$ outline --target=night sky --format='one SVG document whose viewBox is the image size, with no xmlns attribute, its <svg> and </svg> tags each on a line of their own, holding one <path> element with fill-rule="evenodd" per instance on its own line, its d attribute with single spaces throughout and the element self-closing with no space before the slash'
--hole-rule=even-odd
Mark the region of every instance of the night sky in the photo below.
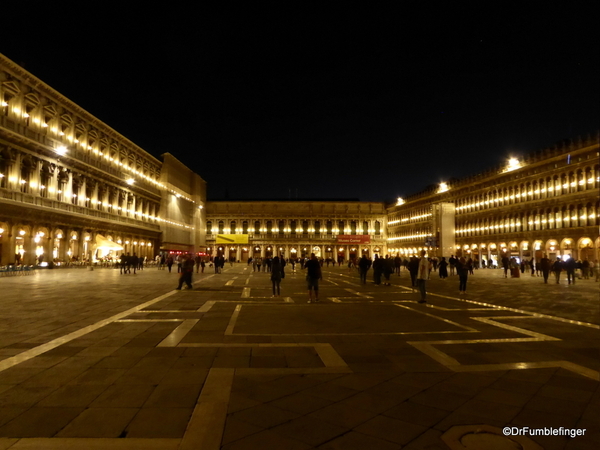
<svg viewBox="0 0 600 450">
<path fill-rule="evenodd" d="M 18 7 L 3 7 L 1 53 L 13 60 L 151 154 L 171 153 L 208 181 L 209 199 L 312 198 L 356 198 L 366 201 L 388 201 L 417 192 L 430 184 L 478 173 L 505 161 L 508 156 L 524 155 L 567 139 L 596 134 L 600 127 L 598 9 L 593 2 L 521 2 L 516 10 L 501 2 L 480 2 L 486 9 L 451 6 L 440 9 L 438 3 L 405 1 L 391 4 L 403 7 L 387 10 L 372 6 L 349 11 L 349 3 L 321 2 L 283 3 L 279 6 L 242 10 L 231 4 L 220 10 L 163 6 L 159 9 L 84 11 L 63 7 L 59 14 L 55 2 L 19 21 Z"/>
</svg>

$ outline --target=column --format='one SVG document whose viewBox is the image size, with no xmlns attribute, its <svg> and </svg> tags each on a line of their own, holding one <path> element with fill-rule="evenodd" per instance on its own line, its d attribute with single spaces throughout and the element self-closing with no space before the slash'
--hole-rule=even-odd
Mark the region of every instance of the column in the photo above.
<svg viewBox="0 0 600 450">
<path fill-rule="evenodd" d="M 55 231 L 52 229 L 50 229 L 47 235 L 43 237 L 43 250 L 44 248 L 43 260 L 46 262 L 50 262 L 53 260 L 54 236 Z"/>
<path fill-rule="evenodd" d="M 25 255 L 24 253 L 23 263 L 27 265 L 34 265 L 36 262 L 35 248 L 36 250 L 35 236 L 30 232 L 24 236 L 24 245 Z"/>
<path fill-rule="evenodd" d="M 1 227 L 5 229 L 0 233 L 0 246 L 1 250 L 0 259 L 0 265 L 4 266 L 14 262 L 14 249 L 15 247 L 13 235 L 11 232 L 13 226 L 10 222 Z"/>
</svg>

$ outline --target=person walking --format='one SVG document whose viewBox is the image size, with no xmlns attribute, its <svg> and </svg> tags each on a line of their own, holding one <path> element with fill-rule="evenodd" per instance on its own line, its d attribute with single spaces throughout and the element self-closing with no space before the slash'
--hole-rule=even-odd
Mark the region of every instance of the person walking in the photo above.
<svg viewBox="0 0 600 450">
<path fill-rule="evenodd" d="M 122 253 L 120 256 L 120 274 L 128 273 L 127 272 L 126 267 L 127 263 L 128 255 L 125 255 L 125 253 Z"/>
<path fill-rule="evenodd" d="M 564 263 L 564 268 L 565 266 L 567 276 L 568 284 L 575 284 L 576 261 L 573 257 L 569 257 Z"/>
<path fill-rule="evenodd" d="M 273 296 L 271 297 L 280 297 L 280 285 L 282 278 L 282 268 L 279 257 L 275 256 L 270 265 Z"/>
<path fill-rule="evenodd" d="M 547 257 L 545 253 L 536 267 L 539 267 L 539 270 L 541 270 L 544 279 L 544 283 L 547 284 L 549 274 L 551 267 L 551 263 L 549 259 Z"/>
<path fill-rule="evenodd" d="M 429 276 L 429 261 L 425 256 L 427 251 L 423 250 L 421 252 L 421 257 L 419 261 L 417 277 L 417 284 L 420 294 L 420 298 L 419 303 L 426 303 L 426 282 Z"/>
<path fill-rule="evenodd" d="M 139 265 L 139 258 L 135 252 L 134 252 L 131 258 L 131 266 L 133 266 L 134 273 L 135 275 Z"/>
<path fill-rule="evenodd" d="M 445 257 L 442 257 L 439 263 L 439 277 L 442 279 L 446 279 L 448 276 L 448 272 L 447 268 L 448 264 L 446 261 Z"/>
<path fill-rule="evenodd" d="M 411 279 L 411 284 L 414 292 L 417 288 L 417 276 L 419 268 L 419 261 L 417 257 L 416 256 L 412 256 L 407 266 Z"/>
<path fill-rule="evenodd" d="M 166 263 L 168 270 L 169 273 L 171 273 L 173 264 L 174 264 L 174 260 L 172 256 L 170 254 L 166 260 Z"/>
<path fill-rule="evenodd" d="M 202 258 L 201 257 L 198 253 L 194 259 L 196 270 L 197 275 L 199 272 L 200 267 Z"/>
<path fill-rule="evenodd" d="M 363 254 L 359 262 L 359 268 L 361 284 L 366 284 L 367 274 L 368 271 L 371 265 L 371 261 L 367 258 L 365 254 Z"/>
<path fill-rule="evenodd" d="M 393 259 L 388 256 L 390 255 L 386 255 L 386 258 L 382 261 L 383 263 L 383 271 L 384 281 L 385 279 L 384 285 L 389 286 L 391 286 L 390 279 L 391 274 L 394 272 L 394 263 Z"/>
<path fill-rule="evenodd" d="M 374 257 L 373 265 L 372 265 L 374 270 L 373 275 L 373 281 L 376 286 L 379 286 L 381 283 L 381 278 L 383 271 L 383 262 L 381 258 L 380 258 L 376 253 Z"/>
<path fill-rule="evenodd" d="M 450 273 L 450 275 L 455 275 L 455 269 L 458 259 L 453 256 L 455 255 L 451 255 L 449 259 Z"/>
<path fill-rule="evenodd" d="M 510 262 L 509 258 L 505 255 L 501 259 L 504 272 L 504 277 L 507 278 Z"/>
<path fill-rule="evenodd" d="M 560 280 L 560 275 L 563 269 L 563 263 L 560 258 L 561 257 L 557 257 L 552 266 L 552 271 L 554 272 L 556 280 L 556 283 L 559 284 Z"/>
<path fill-rule="evenodd" d="M 175 290 L 181 290 L 184 283 L 187 285 L 188 289 L 193 289 L 192 280 L 193 273 L 195 264 L 193 259 L 191 255 L 187 254 L 181 258 L 181 264 L 182 268 L 181 269 L 179 282 L 178 286 Z"/>
<path fill-rule="evenodd" d="M 400 271 L 402 263 L 402 259 L 401 258 L 398 254 L 394 259 L 394 273 L 396 273 L 399 277 L 400 275 Z"/>
<path fill-rule="evenodd" d="M 308 303 L 313 303 L 313 290 L 314 292 L 314 301 L 315 303 L 319 302 L 319 282 L 322 278 L 322 274 L 321 269 L 319 262 L 314 253 L 312 253 L 310 258 L 304 265 L 304 269 L 308 270 L 306 278 L 309 298 Z"/>
<path fill-rule="evenodd" d="M 463 256 L 458 261 L 456 267 L 457 273 L 459 277 L 459 292 L 462 294 L 466 294 L 466 288 L 469 271 L 469 267 L 467 262 Z"/>
</svg>

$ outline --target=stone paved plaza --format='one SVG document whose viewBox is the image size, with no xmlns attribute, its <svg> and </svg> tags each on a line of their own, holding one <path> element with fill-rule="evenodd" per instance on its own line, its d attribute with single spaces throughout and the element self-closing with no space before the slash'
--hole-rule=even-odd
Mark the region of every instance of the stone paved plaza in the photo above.
<svg viewBox="0 0 600 450">
<path fill-rule="evenodd" d="M 463 448 L 592 449 L 600 448 L 599 331 L 599 283 L 581 279 L 574 285 L 545 283 L 538 277 L 504 278 L 502 270 L 479 270 L 469 278 L 467 295 L 459 295 L 457 276 L 442 281 L 433 272 L 426 304 L 418 304 L 406 272 L 392 278 L 392 286 L 360 285 L 358 274 L 345 267 L 324 267 L 319 303 L 308 304 L 303 272 L 293 274 L 288 264 L 280 298 L 271 298 L 269 273 L 254 273 L 251 266 L 237 264 L 219 273 L 194 274 L 194 290 L 176 291 L 178 274 L 147 267 L 136 275 L 120 275 L 118 270 L 105 268 L 45 270 L 32 275 L 1 278 L 0 379 L 0 449 L 345 449 L 459 449 Z M 501 437 L 503 427 L 586 429 L 584 436 Z"/>
</svg>

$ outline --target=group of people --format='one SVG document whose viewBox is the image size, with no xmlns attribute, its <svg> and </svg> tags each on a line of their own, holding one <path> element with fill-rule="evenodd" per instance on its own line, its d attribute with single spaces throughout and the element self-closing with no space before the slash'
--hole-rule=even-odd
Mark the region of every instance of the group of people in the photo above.
<svg viewBox="0 0 600 450">
<path fill-rule="evenodd" d="M 314 303 L 319 302 L 319 282 L 322 278 L 322 273 L 321 269 L 323 262 L 318 259 L 313 252 L 309 258 L 290 258 L 287 262 L 285 258 L 279 256 L 262 258 L 260 257 L 253 258 L 247 263 L 253 265 L 254 272 L 260 272 L 262 267 L 263 271 L 271 274 L 272 290 L 274 298 L 281 296 L 281 282 L 285 277 L 285 266 L 289 263 L 292 267 L 293 273 L 297 272 L 295 268 L 296 264 L 300 264 L 302 270 L 306 269 L 306 277 L 308 296 L 308 303 Z"/>
<path fill-rule="evenodd" d="M 544 283 L 548 283 L 549 273 L 553 273 L 557 284 L 559 284 L 562 271 L 566 273 L 568 284 L 575 284 L 576 278 L 586 279 L 595 278 L 595 282 L 600 280 L 600 267 L 597 260 L 593 261 L 577 259 L 568 256 L 563 258 L 559 256 L 552 262 L 545 253 L 539 261 L 533 259 L 529 260 L 524 259 L 519 264 L 514 257 L 509 259 L 506 255 L 502 259 L 502 266 L 504 270 L 504 275 L 507 279 L 509 271 L 512 278 L 519 278 L 520 274 L 524 274 L 528 268 L 531 272 L 531 276 L 540 276 L 544 278 Z"/>
<path fill-rule="evenodd" d="M 143 270 L 144 263 L 145 261 L 145 257 L 138 257 L 134 252 L 132 256 L 129 252 L 126 254 L 124 253 L 120 255 L 119 268 L 120 266 L 120 274 L 130 274 L 133 267 L 133 273 L 136 274 L 138 270 Z"/>
</svg>

